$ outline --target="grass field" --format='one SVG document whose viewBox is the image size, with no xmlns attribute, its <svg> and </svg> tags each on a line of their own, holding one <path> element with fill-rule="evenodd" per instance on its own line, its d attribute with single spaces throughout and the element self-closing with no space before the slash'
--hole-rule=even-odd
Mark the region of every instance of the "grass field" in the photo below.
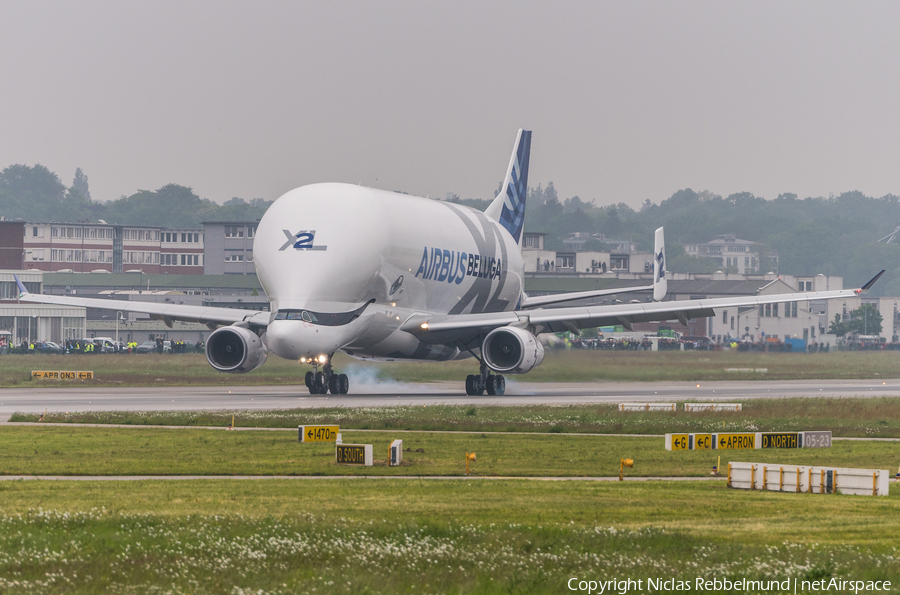
<svg viewBox="0 0 900 595">
<path fill-rule="evenodd" d="M 619 352 L 572 350 L 549 350 L 542 365 L 520 378 L 531 382 L 554 381 L 666 381 L 865 378 L 895 378 L 900 376 L 900 352 L 839 352 L 812 354 L 779 354 L 723 352 Z M 31 381 L 30 370 L 93 370 L 96 380 L 89 381 L 91 386 L 238 385 L 278 384 L 301 384 L 308 366 L 271 356 L 261 369 L 244 375 L 219 374 L 207 364 L 204 355 L 97 355 L 29 355 L 0 357 L 0 387 L 28 386 L 59 381 Z M 434 363 L 410 363 L 394 362 L 375 364 L 361 362 L 337 353 L 334 367 L 351 375 L 351 386 L 370 381 L 424 382 L 433 381 L 452 381 L 462 383 L 466 375 L 478 371 L 475 360 Z M 726 371 L 730 368 L 766 369 L 765 373 L 752 371 Z"/>
<path fill-rule="evenodd" d="M 900 528 L 900 499 L 829 496 L 745 492 L 725 489 L 724 482 L 679 483 L 675 482 L 625 483 L 457 480 L 330 480 L 78 482 L 21 481 L 0 483 L 0 591 L 7 593 L 563 593 L 571 577 L 590 580 L 666 578 L 690 581 L 693 589 L 695 579 L 808 580 L 831 578 L 896 581 L 900 572 L 895 536 Z"/>
<path fill-rule="evenodd" d="M 147 425 L 206 426 L 227 427 L 234 417 L 237 427 L 294 428 L 300 425 L 333 424 L 352 429 L 498 432 L 656 434 L 682 432 L 831 430 L 834 436 L 859 437 L 900 437 L 900 398 L 804 398 L 800 399 L 754 399 L 744 402 L 742 412 L 684 412 L 682 408 L 675 412 L 619 412 L 614 405 L 507 406 L 439 405 L 424 407 L 371 407 L 299 409 L 275 411 L 203 412 L 91 412 L 49 413 L 44 420 L 48 423 L 85 423 Z M 13 414 L 11 422 L 36 422 L 41 417 L 38 412 Z"/>
<path fill-rule="evenodd" d="M 893 581 L 889 592 L 900 592 L 900 486 L 892 484 L 890 497 L 766 493 L 727 490 L 724 480 L 621 482 L 524 480 L 517 476 L 615 476 L 622 456 L 636 460 L 628 476 L 706 476 L 715 460 L 815 464 L 895 470 L 900 461 L 900 447 L 891 442 L 836 441 L 830 450 L 665 452 L 662 437 L 570 436 L 562 432 L 659 433 L 673 431 L 832 429 L 836 435 L 896 436 L 900 427 L 900 399 L 801 399 L 747 402 L 742 413 L 618 413 L 610 407 L 449 407 L 312 410 L 238 414 L 238 426 L 294 427 L 302 423 L 340 422 L 345 442 L 374 443 L 376 463 L 384 463 L 390 439 L 404 438 L 404 467 L 336 467 L 332 445 L 301 445 L 292 431 L 80 427 L 72 425 L 0 426 L 0 474 L 202 474 L 347 475 L 342 479 L 94 481 L 0 481 L 0 593 L 208 593 L 238 595 L 313 593 L 564 593 L 570 579 L 591 580 L 664 578 L 694 582 L 697 578 L 797 581 L 827 579 Z M 554 352 L 527 380 L 688 380 L 774 378 L 895 378 L 899 355 L 892 353 L 785 355 L 714 353 L 636 353 Z M 95 369 L 102 385 L 297 383 L 297 365 L 273 358 L 262 371 L 239 377 L 214 374 L 200 357 L 116 356 L 70 358 L 0 357 L 0 385 L 30 387 L 29 369 Z M 231 416 L 208 414 L 110 414 L 60 417 L 53 420 L 226 426 Z M 458 379 L 472 371 L 470 362 L 434 365 L 395 364 L 374 368 L 381 379 L 404 381 Z M 479 476 L 502 475 L 510 479 L 465 478 L 445 479 L 372 477 L 376 475 L 463 475 L 465 451 L 478 453 L 473 469 Z M 765 375 L 724 372 L 727 367 L 769 368 Z M 528 432 L 519 436 L 499 432 L 506 429 Z M 439 433 L 439 428 L 472 432 Z"/>
<path fill-rule="evenodd" d="M 375 467 L 336 466 L 333 443 L 300 444 L 296 432 L 155 429 L 151 428 L 89 428 L 58 426 L 54 427 L 11 427 L 0 430 L 0 475 L 337 475 L 360 476 L 399 475 L 464 475 L 466 452 L 476 452 L 478 459 L 471 467 L 478 475 L 512 477 L 535 476 L 617 476 L 621 457 L 635 459 L 635 467 L 626 471 L 629 476 L 662 477 L 707 476 L 721 455 L 723 467 L 729 460 L 895 470 L 900 463 L 900 447 L 897 443 L 870 441 L 838 441 L 829 449 L 665 452 L 663 437 L 634 437 L 576 436 L 553 434 L 448 433 L 414 432 L 406 433 L 342 431 L 345 443 L 373 444 Z M 401 467 L 385 467 L 391 439 L 404 439 L 404 461 Z"/>
</svg>

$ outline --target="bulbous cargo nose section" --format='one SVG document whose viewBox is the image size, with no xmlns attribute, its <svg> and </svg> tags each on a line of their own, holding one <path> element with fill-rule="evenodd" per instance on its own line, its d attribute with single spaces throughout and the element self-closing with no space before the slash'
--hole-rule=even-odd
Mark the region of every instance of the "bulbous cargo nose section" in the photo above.
<svg viewBox="0 0 900 595">
<path fill-rule="evenodd" d="M 389 222 L 379 199 L 370 189 L 346 184 L 316 184 L 291 190 L 275 201 L 260 221 L 254 241 L 254 259 L 260 280 L 269 298 L 280 308 L 307 308 L 313 303 L 346 302 L 361 302 L 382 267 L 389 250 Z"/>
<path fill-rule="evenodd" d="M 292 360 L 298 360 L 302 358 L 316 358 L 323 355 L 329 356 L 353 339 L 354 333 L 345 326 L 339 327 L 319 326 L 296 320 L 276 320 L 269 323 L 266 334 L 266 341 L 269 349 L 281 358 Z"/>
</svg>

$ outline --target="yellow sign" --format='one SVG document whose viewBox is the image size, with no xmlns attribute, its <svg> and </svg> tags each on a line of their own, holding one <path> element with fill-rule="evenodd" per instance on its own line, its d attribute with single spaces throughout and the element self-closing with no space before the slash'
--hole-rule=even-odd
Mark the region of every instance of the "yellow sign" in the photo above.
<svg viewBox="0 0 900 595">
<path fill-rule="evenodd" d="M 739 434 L 717 434 L 716 449 L 755 449 L 755 433 L 741 433 Z"/>
<path fill-rule="evenodd" d="M 32 375 L 33 379 L 59 379 L 59 371 L 32 371 Z"/>
<path fill-rule="evenodd" d="M 693 434 L 693 450 L 707 450 L 712 449 L 712 434 Z"/>
<path fill-rule="evenodd" d="M 339 431 L 339 426 L 336 425 L 332 426 L 299 426 L 299 440 L 302 442 L 335 442 Z"/>
<path fill-rule="evenodd" d="M 761 448 L 800 448 L 799 433 L 792 432 L 790 433 L 763 433 L 761 437 Z"/>
<path fill-rule="evenodd" d="M 360 465 L 366 465 L 366 460 L 365 445 L 336 445 L 336 458 L 337 464 Z"/>
<path fill-rule="evenodd" d="M 73 371 L 32 371 L 32 379 L 45 379 L 66 380 L 73 381 L 77 379 L 80 380 L 84 380 L 93 379 L 93 371 L 81 371 L 77 372 Z"/>
<path fill-rule="evenodd" d="M 689 434 L 671 434 L 671 450 L 674 451 L 689 450 Z"/>
</svg>

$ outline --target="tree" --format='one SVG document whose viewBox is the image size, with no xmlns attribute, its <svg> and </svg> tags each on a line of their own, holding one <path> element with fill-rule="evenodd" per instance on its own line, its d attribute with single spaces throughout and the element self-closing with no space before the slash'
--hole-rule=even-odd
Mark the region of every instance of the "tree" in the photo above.
<svg viewBox="0 0 900 595">
<path fill-rule="evenodd" d="M 89 199 L 91 199 L 90 191 L 89 190 L 88 177 L 84 175 L 80 167 L 75 169 L 76 170 L 71 189 L 72 190 Z"/>
<path fill-rule="evenodd" d="M 829 328 L 829 333 L 837 336 L 842 337 L 848 333 L 849 329 L 847 323 L 842 322 L 840 314 L 835 314 L 835 319 L 831 324 Z"/>
<path fill-rule="evenodd" d="M 850 319 L 848 323 L 849 330 L 859 335 L 880 335 L 882 328 L 883 317 L 875 306 L 871 304 L 862 304 L 859 309 L 853 310 L 850 314 Z"/>
</svg>

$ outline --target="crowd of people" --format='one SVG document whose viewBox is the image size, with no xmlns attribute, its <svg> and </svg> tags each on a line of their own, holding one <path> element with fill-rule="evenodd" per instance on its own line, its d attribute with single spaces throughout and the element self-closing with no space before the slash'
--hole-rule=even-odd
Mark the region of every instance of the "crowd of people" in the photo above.
<svg viewBox="0 0 900 595">
<path fill-rule="evenodd" d="M 704 337 L 690 337 L 682 338 L 658 337 L 658 351 L 678 350 L 723 351 L 733 350 L 740 352 L 775 352 L 779 353 L 804 352 L 804 348 L 798 349 L 792 343 L 779 340 L 751 341 L 732 340 L 715 343 Z M 649 337 L 639 338 L 577 338 L 552 343 L 553 347 L 615 351 L 652 351 L 653 340 Z M 900 350 L 900 342 L 854 341 L 844 341 L 835 346 L 825 342 L 812 341 L 806 344 L 805 353 L 827 353 L 831 351 L 873 351 Z"/>
<path fill-rule="evenodd" d="M 69 339 L 61 344 L 47 341 L 31 341 L 23 340 L 20 344 L 15 344 L 5 338 L 0 338 L 0 354 L 97 354 L 101 353 L 132 354 L 140 353 L 137 342 L 114 342 L 106 341 L 107 345 L 100 339 Z M 205 350 L 205 344 L 202 340 L 195 343 L 190 341 L 177 340 L 173 341 L 165 341 L 159 336 L 155 342 L 155 350 L 159 354 L 184 354 L 192 351 L 202 354 Z M 153 350 L 145 350 L 149 354 Z"/>
</svg>

